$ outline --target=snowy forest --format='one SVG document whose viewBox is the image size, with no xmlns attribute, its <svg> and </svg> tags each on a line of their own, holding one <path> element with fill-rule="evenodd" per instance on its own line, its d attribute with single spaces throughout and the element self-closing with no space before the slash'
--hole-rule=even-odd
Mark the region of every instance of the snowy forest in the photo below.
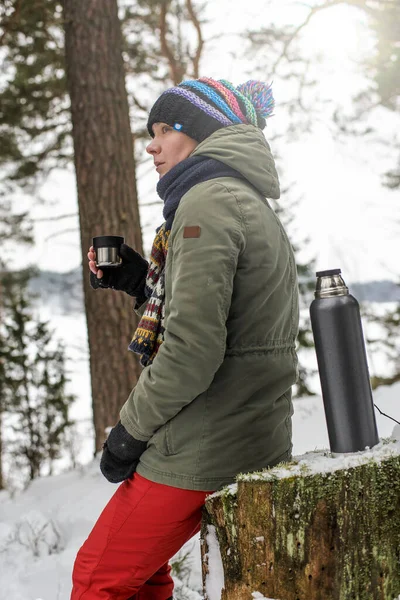
<svg viewBox="0 0 400 600">
<path fill-rule="evenodd" d="M 304 460 L 304 469 L 328 471 L 329 442 L 310 315 L 318 271 L 340 268 L 347 287 L 359 302 L 380 446 L 379 462 L 400 453 L 400 339 L 400 0 L 255 0 L 247 5 L 226 0 L 0 0 L 0 581 L 0 600 L 68 600 L 71 593 L 71 575 L 76 554 L 116 488 L 102 477 L 98 464 L 105 439 L 143 369 L 135 355 L 126 349 L 139 322 L 128 295 L 93 291 L 90 286 L 87 253 L 94 237 L 108 233 L 125 237 L 126 243 L 148 259 L 156 229 L 163 223 L 163 202 L 156 192 L 158 176 L 145 149 L 150 140 L 146 125 L 150 108 L 162 92 L 184 80 L 205 77 L 228 80 L 235 86 L 251 79 L 271 83 L 276 106 L 264 132 L 275 159 L 281 186 L 281 199 L 270 201 L 287 232 L 295 255 L 300 294 L 300 327 L 296 343 L 299 360 L 297 383 L 293 387 L 293 456 L 318 453 Z M 218 506 L 206 525 L 171 560 L 175 600 L 271 599 L 271 592 L 236 580 L 226 569 L 235 539 L 215 537 L 216 522 L 229 530 L 228 512 L 219 520 Z M 389 581 L 379 595 L 308 594 L 305 588 L 274 600 L 400 599 L 400 581 Z M 265 565 L 264 539 L 254 528 L 254 548 L 239 547 L 247 559 Z M 399 500 L 395 496 L 389 519 L 393 518 L 393 542 L 400 553 Z M 344 458 L 337 461 L 335 469 L 363 468 L 364 462 Z M 243 504 L 254 524 L 258 517 L 243 490 Z M 256 485 L 258 480 L 241 474 L 239 486 Z M 386 485 L 400 489 L 392 480 L 400 471 L 397 462 Z M 224 510 L 237 491 L 226 490 Z M 368 473 L 363 471 L 359 487 L 367 486 Z"/>
</svg>

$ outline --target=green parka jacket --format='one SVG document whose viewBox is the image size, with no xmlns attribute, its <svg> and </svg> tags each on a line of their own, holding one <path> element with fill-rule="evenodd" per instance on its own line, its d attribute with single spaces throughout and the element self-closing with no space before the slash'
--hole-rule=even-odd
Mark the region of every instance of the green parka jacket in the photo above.
<svg viewBox="0 0 400 600">
<path fill-rule="evenodd" d="M 246 179 L 220 177 L 195 185 L 181 199 L 171 230 L 166 264 L 165 339 L 152 365 L 144 368 L 136 385 L 121 411 L 121 422 L 133 437 L 149 443 L 141 458 L 136 472 L 153 481 L 185 489 L 211 491 L 233 482 L 238 473 L 256 471 L 291 457 L 291 386 L 295 383 L 297 370 L 295 343 L 298 330 L 298 288 L 295 263 L 291 246 L 278 218 L 265 198 L 279 198 L 279 183 L 272 155 L 261 131 L 253 126 L 241 124 L 220 129 L 198 145 L 192 155 L 202 155 L 219 160 L 240 172 Z M 200 237 L 184 237 L 184 228 L 200 227 Z"/>
</svg>

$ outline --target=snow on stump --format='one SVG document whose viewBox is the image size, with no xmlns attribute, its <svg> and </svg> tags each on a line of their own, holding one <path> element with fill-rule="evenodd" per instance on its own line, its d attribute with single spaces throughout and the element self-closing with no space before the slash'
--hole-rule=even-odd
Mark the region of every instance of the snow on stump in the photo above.
<svg viewBox="0 0 400 600">
<path fill-rule="evenodd" d="M 312 452 L 266 471 L 238 476 L 238 482 L 209 497 L 205 506 L 201 539 L 205 600 L 251 600 L 255 599 L 300 600 L 391 600 L 400 598 L 400 443 L 393 439 L 381 441 L 373 450 L 333 458 L 329 452 Z"/>
</svg>

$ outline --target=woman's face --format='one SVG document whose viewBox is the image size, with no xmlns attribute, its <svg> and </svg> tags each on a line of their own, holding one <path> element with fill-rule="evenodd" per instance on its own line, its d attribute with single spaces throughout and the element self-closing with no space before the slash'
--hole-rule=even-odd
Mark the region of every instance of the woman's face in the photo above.
<svg viewBox="0 0 400 600">
<path fill-rule="evenodd" d="M 164 123 L 156 123 L 152 126 L 154 137 L 145 149 L 153 158 L 155 167 L 161 178 L 164 175 L 174 166 L 189 156 L 199 143 L 185 134 L 174 129 L 170 126 Z"/>
</svg>

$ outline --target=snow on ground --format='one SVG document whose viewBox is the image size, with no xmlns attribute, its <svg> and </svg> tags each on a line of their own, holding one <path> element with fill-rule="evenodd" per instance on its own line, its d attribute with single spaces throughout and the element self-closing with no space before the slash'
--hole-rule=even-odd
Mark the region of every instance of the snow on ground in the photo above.
<svg viewBox="0 0 400 600">
<path fill-rule="evenodd" d="M 115 486 L 109 483 L 100 475 L 98 457 L 86 465 L 56 476 L 38 479 L 24 492 L 10 499 L 6 492 L 0 492 L 0 600 L 68 600 L 71 586 L 71 571 L 76 553 L 104 506 L 115 490 Z M 319 448 L 329 448 L 321 397 L 310 397 L 296 401 L 293 424 L 294 440 L 294 453 L 298 455 Z M 188 569 L 191 573 L 183 583 L 177 580 L 176 597 L 189 600 L 201 600 L 201 567 L 199 542 L 198 537 L 189 542 L 180 552 L 190 552 Z M 379 388 L 374 394 L 375 401 L 383 411 L 400 421 L 400 383 L 384 388 Z M 377 413 L 377 420 L 380 437 L 390 437 L 395 423 Z M 218 575 L 213 582 L 213 590 L 217 592 L 221 579 Z M 216 600 L 219 593 L 214 593 Z"/>
<path fill-rule="evenodd" d="M 101 511 L 117 487 L 108 483 L 99 471 L 99 457 L 84 467 L 57 476 L 41 478 L 33 482 L 27 491 L 10 500 L 5 492 L 0 493 L 0 579 L 1 583 L 0 600 L 68 600 L 71 589 L 71 572 L 76 553 L 80 546 L 87 536 Z M 177 596 L 190 600 L 200 600 L 200 595 L 195 591 L 201 589 L 201 572 L 200 553 L 198 539 L 188 542 L 180 552 L 190 551 L 190 576 L 187 583 L 191 586 L 186 589 L 182 582 L 176 579 Z"/>
<path fill-rule="evenodd" d="M 208 573 L 206 577 L 205 586 L 207 596 L 209 600 L 220 600 L 221 596 L 221 592 L 224 587 L 224 574 L 222 561 L 219 544 L 215 528 L 213 525 L 207 525 L 207 531 L 206 540 L 208 548 L 207 562 L 208 564 Z"/>
</svg>

